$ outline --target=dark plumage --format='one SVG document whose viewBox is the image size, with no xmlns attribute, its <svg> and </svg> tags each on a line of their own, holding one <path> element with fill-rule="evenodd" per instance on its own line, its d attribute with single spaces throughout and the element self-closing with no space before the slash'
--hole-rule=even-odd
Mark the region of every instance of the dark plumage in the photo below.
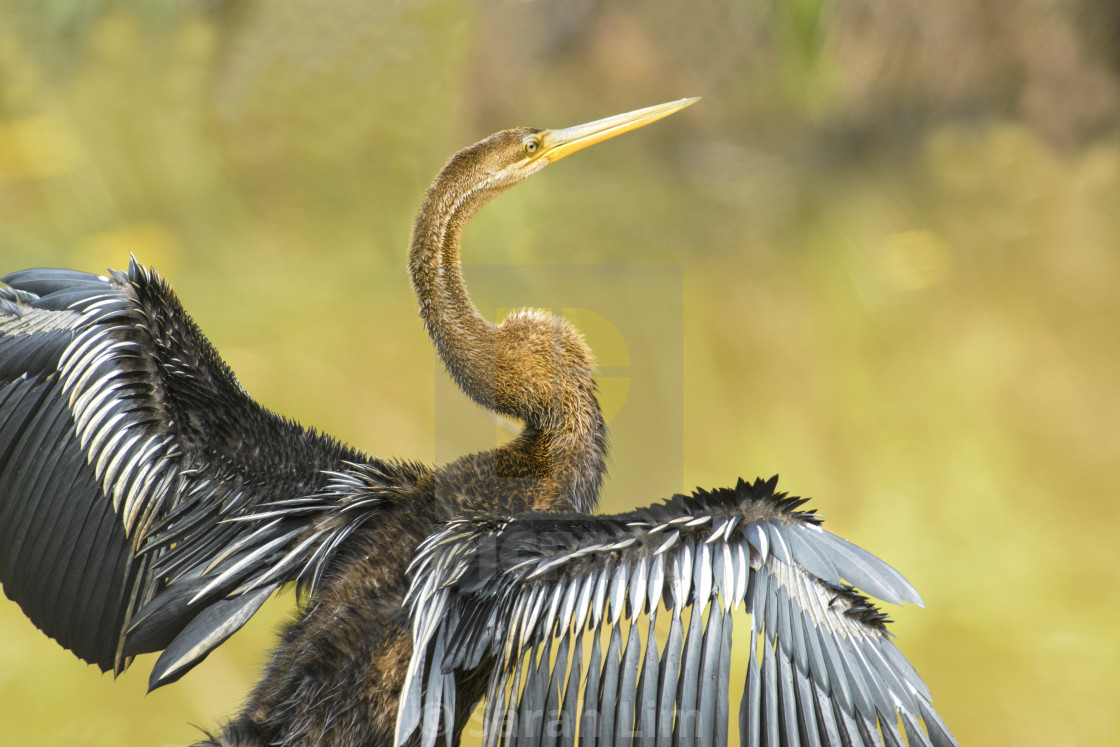
<svg viewBox="0 0 1120 747">
<path fill-rule="evenodd" d="M 595 396 L 591 353 L 576 329 L 548 314 L 523 309 L 495 326 L 477 313 L 462 282 L 458 241 L 465 224 L 486 201 L 567 154 L 665 116 L 691 103 L 688 99 L 565 130 L 516 129 L 498 133 L 452 157 L 430 188 L 416 222 L 408 263 L 425 327 L 454 380 L 476 403 L 524 422 L 522 434 L 507 444 L 436 468 L 364 455 L 262 408 L 248 397 L 161 279 L 137 264 L 104 278 L 66 270 L 29 270 L 8 275 L 0 292 L 0 581 L 39 627 L 85 660 L 120 672 L 138 652 L 163 651 L 150 676 L 153 689 L 178 679 L 241 626 L 279 585 L 297 582 L 302 606 L 239 715 L 206 745 L 374 745 L 455 743 L 475 706 L 486 695 L 487 745 L 506 738 L 550 747 L 579 738 L 604 744 L 725 744 L 733 715 L 728 699 L 734 609 L 742 604 L 751 621 L 746 691 L 738 716 L 744 744 L 862 744 L 895 743 L 954 745 L 919 677 L 888 639 L 885 616 L 865 597 L 921 603 L 914 588 L 881 560 L 819 528 L 819 519 L 768 481 L 682 496 L 619 516 L 592 516 L 605 470 L 607 432 Z M 654 630 L 659 612 L 671 620 L 662 643 Z"/>
<path fill-rule="evenodd" d="M 732 612 L 741 604 L 751 615 L 748 673 L 740 729 L 746 744 L 813 744 L 824 733 L 845 733 L 851 741 L 826 743 L 865 744 L 863 734 L 882 732 L 900 741 L 906 732 L 911 744 L 956 744 L 929 704 L 929 690 L 891 642 L 882 613 L 842 578 L 890 602 L 922 603 L 914 588 L 895 570 L 859 548 L 820 529 L 817 515 L 796 509 L 805 502 L 776 492 L 776 478 L 709 492 L 703 491 L 617 516 L 539 514 L 467 516 L 452 521 L 426 540 L 416 559 L 410 601 L 416 646 L 401 711 L 400 742 L 418 727 L 430 738 L 439 732 L 442 693 L 461 691 L 456 678 L 486 675 L 488 744 L 495 744 L 504 727 L 530 745 L 581 734 L 590 718 L 601 742 L 611 743 L 660 734 L 659 723 L 702 744 L 717 743 L 713 717 L 728 702 Z M 602 668 L 581 681 L 577 663 L 587 630 L 595 647 L 591 661 L 601 661 L 600 639 L 610 642 Z M 569 689 L 587 681 L 580 717 L 549 682 L 562 680 L 570 667 Z M 558 716 L 526 722 L 518 687 L 535 694 L 530 702 Z M 661 647 L 654 632 L 659 613 L 672 619 L 669 638 Z M 898 725 L 898 717 L 925 719 L 929 736 Z M 763 680 L 779 671 L 788 695 Z"/>
</svg>

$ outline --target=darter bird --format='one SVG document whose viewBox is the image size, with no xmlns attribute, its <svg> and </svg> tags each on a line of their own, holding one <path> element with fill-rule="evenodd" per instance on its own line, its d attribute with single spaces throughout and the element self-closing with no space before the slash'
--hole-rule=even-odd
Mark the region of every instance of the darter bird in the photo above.
<svg viewBox="0 0 1120 747">
<path fill-rule="evenodd" d="M 493 325 L 472 304 L 460 271 L 460 235 L 474 213 L 495 196 L 570 153 L 660 119 L 693 103 L 687 98 L 562 130 L 514 129 L 495 134 L 453 156 L 427 192 L 412 234 L 408 265 L 426 329 L 455 382 L 475 403 L 521 421 L 521 434 L 504 445 L 438 467 L 371 457 L 265 409 L 249 397 L 160 277 L 133 261 L 127 270 L 98 276 L 68 270 L 36 269 L 8 274 L 0 291 L 0 582 L 38 627 L 86 661 L 120 673 L 140 653 L 162 651 L 149 678 L 151 689 L 176 681 L 239 628 L 284 584 L 297 583 L 300 608 L 238 716 L 201 745 L 454 745 L 483 699 L 484 743 L 492 745 L 723 745 L 737 729 L 742 745 L 957 745 L 920 677 L 895 646 L 871 598 L 922 604 L 913 586 L 883 561 L 821 528 L 819 518 L 769 479 L 692 493 L 616 516 L 593 515 L 606 466 L 607 434 L 595 393 L 591 353 L 575 328 L 540 311 L 522 310 Z M 732 661 L 745 671 L 742 699 L 731 708 Z M 749 635 L 732 649 L 735 620 Z"/>
</svg>

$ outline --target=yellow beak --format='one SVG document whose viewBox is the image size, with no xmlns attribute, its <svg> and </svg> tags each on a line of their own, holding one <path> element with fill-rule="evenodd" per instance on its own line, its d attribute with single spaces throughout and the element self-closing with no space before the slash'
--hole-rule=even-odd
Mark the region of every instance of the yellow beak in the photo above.
<svg viewBox="0 0 1120 747">
<path fill-rule="evenodd" d="M 537 158 L 552 163 L 571 154 L 597 143 L 644 126 L 683 109 L 698 101 L 700 97 L 692 97 L 649 107 L 609 117 L 588 123 L 558 130 L 547 130 L 540 133 L 542 149 Z"/>
</svg>

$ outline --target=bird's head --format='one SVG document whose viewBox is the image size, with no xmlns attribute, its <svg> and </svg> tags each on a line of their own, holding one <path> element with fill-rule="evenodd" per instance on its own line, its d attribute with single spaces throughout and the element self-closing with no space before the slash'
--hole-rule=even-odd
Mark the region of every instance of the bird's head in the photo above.
<svg viewBox="0 0 1120 747">
<path fill-rule="evenodd" d="M 461 151 L 445 167 L 443 175 L 469 185 L 465 193 L 494 193 L 502 191 L 522 181 L 546 166 L 587 147 L 654 122 L 694 103 L 698 98 L 687 98 L 625 113 L 568 128 L 552 130 L 529 128 L 518 128 L 499 132 Z"/>
</svg>

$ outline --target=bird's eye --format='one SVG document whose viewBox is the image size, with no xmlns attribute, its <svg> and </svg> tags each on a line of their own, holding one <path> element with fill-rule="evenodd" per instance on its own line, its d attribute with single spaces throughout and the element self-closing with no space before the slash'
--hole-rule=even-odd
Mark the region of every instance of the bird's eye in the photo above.
<svg viewBox="0 0 1120 747">
<path fill-rule="evenodd" d="M 523 151 L 528 155 L 532 155 L 538 152 L 541 146 L 541 142 L 539 138 L 535 137 L 529 137 L 524 140 L 523 145 Z"/>
</svg>

